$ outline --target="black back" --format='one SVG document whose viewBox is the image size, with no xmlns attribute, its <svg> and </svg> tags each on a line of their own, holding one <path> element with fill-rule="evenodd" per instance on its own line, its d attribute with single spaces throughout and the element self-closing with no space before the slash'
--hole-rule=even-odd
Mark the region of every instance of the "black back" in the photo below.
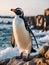
<svg viewBox="0 0 49 65">
<path fill-rule="evenodd" d="M 24 20 L 25 27 L 28 32 L 29 30 L 29 34 L 30 32 L 33 36 L 35 40 L 37 47 L 38 49 L 38 44 L 33 32 L 31 30 L 28 25 L 26 19 L 22 16 L 18 16 Z"/>
<path fill-rule="evenodd" d="M 18 16 L 24 20 L 25 27 L 27 31 L 29 31 L 29 27 L 27 22 L 25 18 L 22 16 Z"/>
</svg>

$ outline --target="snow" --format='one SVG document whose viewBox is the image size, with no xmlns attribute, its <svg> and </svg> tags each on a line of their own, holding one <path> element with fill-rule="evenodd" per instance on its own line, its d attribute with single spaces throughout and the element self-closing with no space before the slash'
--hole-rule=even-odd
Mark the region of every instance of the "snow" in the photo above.
<svg viewBox="0 0 49 65">
<path fill-rule="evenodd" d="M 18 56 L 19 54 L 19 52 L 17 48 L 15 47 L 16 48 L 9 47 L 1 51 L 0 52 L 0 60 L 1 60 L 14 57 L 14 56 Z M 36 49 L 37 52 L 36 53 L 32 53 L 31 55 L 35 55 L 38 54 L 38 49 Z M 24 55 L 25 55 L 25 54 L 24 53 Z"/>
<path fill-rule="evenodd" d="M 0 60 L 6 59 L 7 58 L 11 58 L 15 56 L 19 55 L 19 52 L 17 48 L 15 47 L 16 48 L 9 47 L 1 51 L 0 52 Z"/>
</svg>

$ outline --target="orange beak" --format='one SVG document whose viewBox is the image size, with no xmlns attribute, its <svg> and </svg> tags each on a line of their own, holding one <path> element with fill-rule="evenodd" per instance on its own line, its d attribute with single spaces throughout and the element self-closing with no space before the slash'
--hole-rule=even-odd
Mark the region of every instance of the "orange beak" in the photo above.
<svg viewBox="0 0 49 65">
<path fill-rule="evenodd" d="M 16 10 L 15 9 L 11 9 L 11 11 L 16 12 Z"/>
</svg>

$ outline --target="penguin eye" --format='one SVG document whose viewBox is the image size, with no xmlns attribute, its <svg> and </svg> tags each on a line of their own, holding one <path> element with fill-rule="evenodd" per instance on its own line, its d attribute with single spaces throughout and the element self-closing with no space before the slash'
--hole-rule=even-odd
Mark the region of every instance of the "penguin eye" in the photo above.
<svg viewBox="0 0 49 65">
<path fill-rule="evenodd" d="M 17 10 L 17 15 L 21 15 L 21 11 L 19 10 Z"/>
</svg>

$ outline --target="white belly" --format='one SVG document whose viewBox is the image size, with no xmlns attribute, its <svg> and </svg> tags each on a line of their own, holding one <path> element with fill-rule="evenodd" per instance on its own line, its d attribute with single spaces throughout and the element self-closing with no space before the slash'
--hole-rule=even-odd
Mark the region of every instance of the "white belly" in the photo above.
<svg viewBox="0 0 49 65">
<path fill-rule="evenodd" d="M 16 43 L 20 51 L 21 52 L 25 52 L 30 53 L 31 49 L 31 47 L 32 43 L 31 38 L 28 31 L 25 29 L 24 22 L 19 21 L 22 22 L 20 24 L 17 22 L 13 22 L 13 29 L 15 40 Z"/>
</svg>

